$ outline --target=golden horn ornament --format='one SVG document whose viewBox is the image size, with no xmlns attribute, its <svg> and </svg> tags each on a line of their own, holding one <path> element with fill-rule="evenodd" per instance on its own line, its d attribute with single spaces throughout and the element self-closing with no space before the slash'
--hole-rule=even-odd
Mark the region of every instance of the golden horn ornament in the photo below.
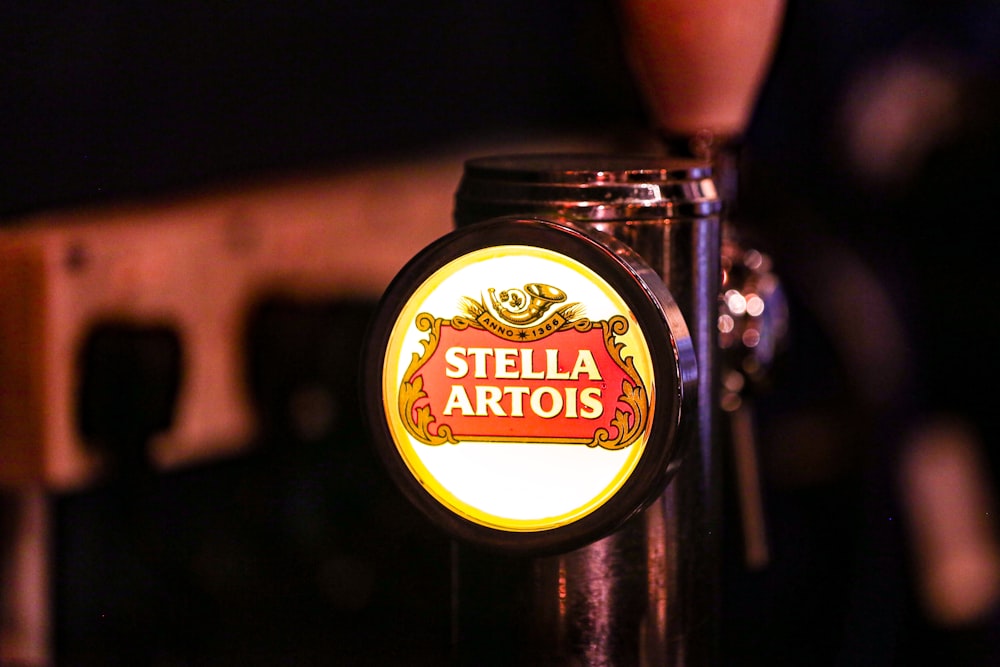
<svg viewBox="0 0 1000 667">
<path fill-rule="evenodd" d="M 525 325 L 535 322 L 539 319 L 555 304 L 566 300 L 566 294 L 557 288 L 541 283 L 530 283 L 525 285 L 523 290 L 505 290 L 498 299 L 493 288 L 489 289 L 490 299 L 494 309 L 499 317 L 510 324 Z M 526 300 L 526 304 L 522 309 L 512 310 L 505 307 L 502 302 L 508 300 L 507 295 L 511 291 L 531 298 Z"/>
</svg>

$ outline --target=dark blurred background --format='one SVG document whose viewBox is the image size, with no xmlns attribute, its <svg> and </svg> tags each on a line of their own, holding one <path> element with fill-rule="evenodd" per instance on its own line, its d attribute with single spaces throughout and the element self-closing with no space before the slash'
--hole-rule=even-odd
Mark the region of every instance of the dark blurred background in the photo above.
<svg viewBox="0 0 1000 667">
<path fill-rule="evenodd" d="M 753 241 L 772 255 L 788 289 L 792 315 L 787 351 L 756 400 L 773 562 L 761 572 L 746 572 L 735 555 L 728 564 L 723 624 L 726 665 L 997 665 L 997 602 L 970 620 L 946 624 L 927 612 L 898 483 L 900 446 L 925 415 L 958 415 L 979 435 L 985 475 L 994 484 L 998 460 L 993 426 L 998 315 L 990 291 L 998 222 L 994 191 L 1000 136 L 1000 6 L 988 0 L 941 2 L 790 1 L 775 61 L 743 145 L 739 217 Z M 651 128 L 627 69 L 610 4 L 601 0 L 458 2 L 27 3 L 15 0 L 0 7 L 0 224 L 51 209 L 184 194 L 252 179 L 341 170 L 501 140 L 588 134 L 629 147 L 647 144 Z M 448 659 L 449 544 L 406 505 L 382 475 L 365 439 L 353 377 L 371 302 L 349 299 L 313 304 L 263 303 L 247 320 L 251 390 L 263 425 L 256 448 L 243 457 L 58 495 L 55 500 L 54 639 L 59 665 L 443 664 Z M 307 386 L 334 397 L 329 421 L 311 425 L 293 408 Z"/>
</svg>

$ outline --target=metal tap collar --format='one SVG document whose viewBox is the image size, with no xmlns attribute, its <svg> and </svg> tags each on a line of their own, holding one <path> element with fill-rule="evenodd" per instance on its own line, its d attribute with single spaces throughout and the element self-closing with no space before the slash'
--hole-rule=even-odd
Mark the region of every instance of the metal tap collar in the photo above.
<svg viewBox="0 0 1000 667">
<path fill-rule="evenodd" d="M 455 218 L 458 226 L 500 215 L 531 214 L 578 222 L 622 220 L 641 220 L 695 217 L 717 214 L 722 206 L 712 176 L 712 165 L 705 161 L 658 156 L 642 156 L 587 154 L 525 154 L 492 156 L 472 159 L 465 163 L 464 175 L 456 194 Z"/>
</svg>

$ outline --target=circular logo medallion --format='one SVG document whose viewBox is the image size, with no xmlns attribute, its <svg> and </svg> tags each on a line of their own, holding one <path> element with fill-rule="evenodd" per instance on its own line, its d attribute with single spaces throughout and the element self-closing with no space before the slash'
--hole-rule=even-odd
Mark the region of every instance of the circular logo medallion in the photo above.
<svg viewBox="0 0 1000 667">
<path fill-rule="evenodd" d="M 596 237 L 574 227 L 541 221 L 511 219 L 464 228 L 437 241 L 406 266 L 388 290 L 377 315 L 366 359 L 366 399 L 378 449 L 397 483 L 417 506 L 458 538 L 513 551 L 542 551 L 573 547 L 613 529 L 662 491 L 675 450 L 685 393 L 695 370 L 684 323 L 658 277 L 627 250 L 608 237 Z"/>
</svg>

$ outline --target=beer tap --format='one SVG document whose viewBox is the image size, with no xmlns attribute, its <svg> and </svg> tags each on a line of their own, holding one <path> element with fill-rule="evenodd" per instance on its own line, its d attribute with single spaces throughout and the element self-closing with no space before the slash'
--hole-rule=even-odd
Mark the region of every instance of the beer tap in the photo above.
<svg viewBox="0 0 1000 667">
<path fill-rule="evenodd" d="M 495 156 L 468 160 L 455 198 L 454 231 L 428 246 L 402 268 L 381 299 L 365 352 L 364 400 L 375 447 L 400 491 L 428 518 L 453 537 L 453 641 L 458 663 L 703 666 L 718 664 L 722 561 L 722 396 L 736 417 L 747 415 L 746 387 L 765 369 L 783 323 L 781 292 L 762 252 L 746 249 L 721 214 L 734 208 L 734 147 L 745 127 L 780 25 L 780 3 L 748 9 L 736 3 L 624 3 L 621 8 L 623 33 L 667 148 L 684 138 L 685 151 L 660 156 L 554 155 Z M 767 548 L 755 540 L 754 563 L 764 562 Z M 532 310 L 537 298 L 559 305 Z M 745 507 L 760 498 L 744 489 Z M 729 322 L 722 338 L 720 315 Z"/>
</svg>

